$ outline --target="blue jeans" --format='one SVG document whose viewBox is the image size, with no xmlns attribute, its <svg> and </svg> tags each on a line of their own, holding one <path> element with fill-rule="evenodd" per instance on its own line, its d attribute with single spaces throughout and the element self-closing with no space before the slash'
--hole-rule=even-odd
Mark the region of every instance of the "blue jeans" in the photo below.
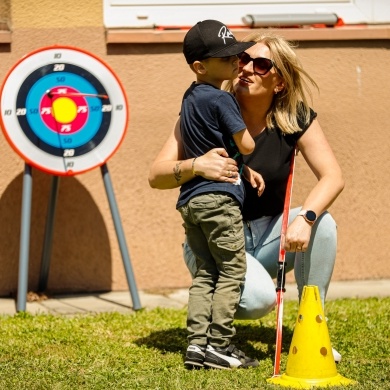
<svg viewBox="0 0 390 390">
<path fill-rule="evenodd" d="M 241 288 L 243 284 L 246 272 L 246 257 L 242 216 L 238 201 L 232 197 L 223 193 L 205 193 L 193 197 L 183 206 L 178 209 L 182 215 L 188 243 L 191 247 L 194 254 L 196 270 L 189 292 L 187 327 L 189 334 L 188 338 L 189 344 L 205 345 L 209 344 L 214 347 L 227 347 L 236 331 L 232 325 L 241 295 Z"/>
<path fill-rule="evenodd" d="M 275 217 L 265 217 L 249 222 L 250 228 L 244 222 L 245 243 L 247 266 L 244 286 L 235 318 L 240 319 L 256 319 L 262 317 L 270 312 L 276 304 L 276 297 L 275 284 L 272 280 L 276 278 L 278 266 L 282 214 Z M 337 225 L 329 213 L 325 212 L 318 219 L 313 227 L 309 246 L 306 252 L 286 252 L 286 272 L 294 270 L 298 291 L 298 296 L 300 300 L 304 285 L 317 285 L 319 289 L 323 306 L 333 271 L 334 267 L 337 249 Z M 190 247 L 185 241 L 183 246 L 184 260 L 192 275 L 196 269 L 195 260 Z M 290 209 L 289 221 L 292 222 L 301 208 Z"/>
</svg>

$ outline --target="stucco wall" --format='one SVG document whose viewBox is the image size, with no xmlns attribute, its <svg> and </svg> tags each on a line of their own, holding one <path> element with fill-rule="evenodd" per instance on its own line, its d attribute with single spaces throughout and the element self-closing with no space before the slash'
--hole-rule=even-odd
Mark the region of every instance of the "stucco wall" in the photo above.
<svg viewBox="0 0 390 390">
<path fill-rule="evenodd" d="M 0 80 L 4 78 L 11 67 L 24 55 L 37 48 L 57 44 L 76 46 L 89 51 L 103 59 L 115 70 L 128 95 L 130 116 L 128 132 L 119 150 L 108 162 L 134 271 L 139 289 L 174 288 L 188 286 L 190 281 L 181 257 L 182 230 L 180 217 L 175 208 L 178 190 L 160 191 L 150 189 L 147 181 L 149 166 L 170 132 L 179 110 L 182 95 L 193 78 L 182 56 L 180 43 L 106 45 L 101 0 L 67 1 L 65 6 L 55 7 L 52 0 L 28 2 L 11 0 L 12 35 L 12 45 L 0 45 Z M 343 169 L 347 186 L 331 209 L 339 228 L 339 247 L 333 280 L 379 278 L 390 278 L 390 267 L 387 258 L 390 247 L 387 235 L 390 230 L 389 184 L 390 174 L 387 166 L 390 149 L 387 120 L 390 99 L 389 56 L 390 40 L 300 42 L 298 52 L 304 65 L 320 86 L 320 94 L 315 94 L 313 107 Z M 53 291 L 127 290 L 125 274 L 100 170 L 96 169 L 85 174 L 60 179 L 60 185 L 48 288 Z M 7 295 L 17 289 L 23 161 L 15 154 L 1 133 L 0 138 L 1 173 L 0 178 L 0 295 Z M 52 177 L 33 169 L 33 192 L 29 284 L 29 289 L 37 290 L 47 205 Z M 299 155 L 294 184 L 293 205 L 299 204 L 316 180 Z"/>
<path fill-rule="evenodd" d="M 1 1 L 0 2 L 0 21 L 4 21 L 6 19 L 10 17 L 10 0 L 3 0 Z"/>
</svg>

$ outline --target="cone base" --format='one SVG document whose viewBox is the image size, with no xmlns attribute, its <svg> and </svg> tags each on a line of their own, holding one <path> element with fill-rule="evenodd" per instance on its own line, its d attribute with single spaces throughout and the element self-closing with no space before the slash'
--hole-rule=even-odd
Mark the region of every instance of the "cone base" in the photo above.
<svg viewBox="0 0 390 390">
<path fill-rule="evenodd" d="M 353 385 L 357 383 L 352 380 L 346 378 L 339 374 L 335 376 L 330 378 L 312 379 L 308 379 L 292 377 L 285 374 L 280 375 L 282 376 L 275 376 L 271 378 L 267 379 L 267 382 L 283 386 L 292 388 L 305 389 L 310 389 L 314 387 L 328 387 L 342 385 Z"/>
</svg>

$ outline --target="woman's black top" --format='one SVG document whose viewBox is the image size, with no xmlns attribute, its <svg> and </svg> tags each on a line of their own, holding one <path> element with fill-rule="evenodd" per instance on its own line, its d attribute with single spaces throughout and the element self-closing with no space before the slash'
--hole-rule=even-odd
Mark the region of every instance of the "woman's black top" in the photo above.
<svg viewBox="0 0 390 390">
<path fill-rule="evenodd" d="M 252 220 L 257 219 L 263 216 L 275 216 L 283 212 L 284 201 L 286 192 L 286 188 L 289 172 L 291 157 L 298 139 L 302 136 L 309 127 L 317 115 L 313 110 L 310 110 L 310 119 L 309 123 L 305 124 L 298 120 L 302 131 L 292 134 L 283 135 L 282 131 L 276 127 L 272 130 L 266 129 L 255 138 L 255 150 L 250 156 L 244 156 L 244 163 L 252 169 L 258 172 L 262 175 L 265 182 L 265 190 L 259 198 L 257 194 L 257 189 L 253 189 L 249 183 L 245 179 L 243 180 L 246 191 L 246 196 L 243 209 L 243 216 L 244 220 Z"/>
</svg>

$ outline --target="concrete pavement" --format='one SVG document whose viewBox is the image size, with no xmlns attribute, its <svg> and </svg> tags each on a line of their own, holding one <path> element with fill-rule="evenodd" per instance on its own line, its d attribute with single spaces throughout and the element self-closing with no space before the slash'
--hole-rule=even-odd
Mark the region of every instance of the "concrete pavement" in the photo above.
<svg viewBox="0 0 390 390">
<path fill-rule="evenodd" d="M 56 315 L 72 315 L 92 313 L 111 312 L 132 313 L 132 301 L 129 291 L 123 291 L 116 292 L 85 294 L 60 295 L 52 297 L 43 297 L 33 293 L 29 293 L 29 298 L 26 307 L 26 311 L 31 314 L 48 313 Z M 386 297 L 390 296 L 390 279 L 383 279 L 381 280 L 343 281 L 331 282 L 328 293 L 328 299 L 349 298 Z M 179 289 L 178 290 L 147 292 L 139 291 L 139 297 L 143 308 L 148 309 L 152 309 L 157 307 L 170 308 L 185 308 L 188 298 L 188 289 Z M 9 298 L 0 298 L 0 315 L 14 315 L 16 312 L 16 303 L 15 299 Z M 286 284 L 286 291 L 284 295 L 285 300 L 297 299 L 297 290 L 295 284 Z"/>
</svg>

